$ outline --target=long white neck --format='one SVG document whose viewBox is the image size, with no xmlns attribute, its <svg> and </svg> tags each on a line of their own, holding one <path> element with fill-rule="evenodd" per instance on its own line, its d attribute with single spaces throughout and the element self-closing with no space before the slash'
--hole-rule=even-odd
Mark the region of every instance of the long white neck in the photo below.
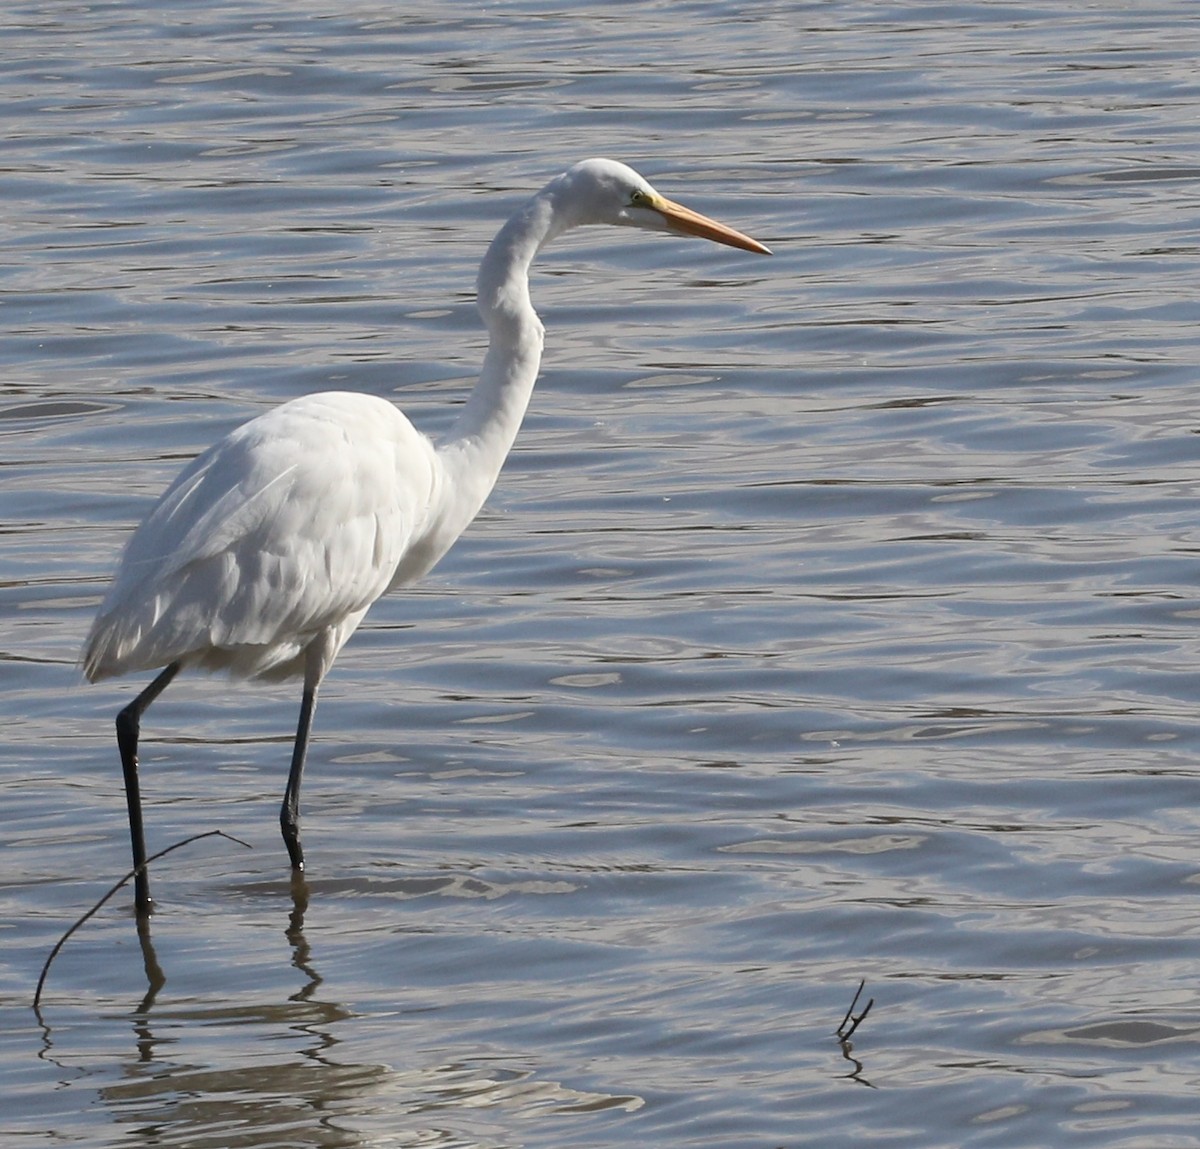
<svg viewBox="0 0 1200 1149">
<path fill-rule="evenodd" d="M 542 246 L 569 225 L 557 210 L 553 184 L 534 197 L 505 224 L 491 244 L 481 264 L 477 284 L 477 305 L 490 337 L 480 377 L 465 406 L 438 451 L 445 470 L 447 499 L 442 525 L 458 534 L 475 516 L 492 489 L 525 415 L 538 373 L 543 346 L 543 327 L 530 301 L 528 278 L 530 264 Z"/>
</svg>

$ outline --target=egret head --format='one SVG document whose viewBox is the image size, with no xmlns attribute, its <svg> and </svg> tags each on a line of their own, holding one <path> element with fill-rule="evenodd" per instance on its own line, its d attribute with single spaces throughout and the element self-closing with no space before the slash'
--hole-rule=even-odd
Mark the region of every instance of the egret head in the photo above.
<svg viewBox="0 0 1200 1149">
<path fill-rule="evenodd" d="M 675 202 L 658 193 L 641 175 L 623 163 L 606 159 L 589 159 L 576 164 L 554 182 L 557 202 L 576 224 L 612 224 L 700 237 L 736 248 L 762 254 L 772 254 L 768 248 L 746 235 Z"/>
</svg>

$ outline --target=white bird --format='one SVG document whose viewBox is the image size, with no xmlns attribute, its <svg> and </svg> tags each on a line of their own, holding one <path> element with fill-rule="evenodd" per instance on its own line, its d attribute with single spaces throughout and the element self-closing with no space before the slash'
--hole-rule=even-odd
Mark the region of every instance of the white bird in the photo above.
<svg viewBox="0 0 1200 1149">
<path fill-rule="evenodd" d="M 303 676 L 302 704 L 279 822 L 295 873 L 305 868 L 299 830 L 299 790 L 318 688 L 340 650 L 378 597 L 427 573 L 474 518 L 492 489 L 521 424 L 538 374 L 544 330 L 529 298 L 529 264 L 545 244 L 576 225 L 611 224 L 697 236 L 748 251 L 771 254 L 762 243 L 661 196 L 636 171 L 615 161 L 592 158 L 565 171 L 524 204 L 499 231 L 479 267 L 476 301 L 490 338 L 479 380 L 444 441 L 435 447 L 390 401 L 364 394 L 325 391 L 289 401 L 249 421 L 206 450 L 181 472 L 131 537 L 84 646 L 81 664 L 89 681 L 165 667 L 117 716 L 116 726 L 127 800 L 139 915 L 151 909 L 138 776 L 137 745 L 142 714 L 184 667 L 268 680 Z"/>
</svg>

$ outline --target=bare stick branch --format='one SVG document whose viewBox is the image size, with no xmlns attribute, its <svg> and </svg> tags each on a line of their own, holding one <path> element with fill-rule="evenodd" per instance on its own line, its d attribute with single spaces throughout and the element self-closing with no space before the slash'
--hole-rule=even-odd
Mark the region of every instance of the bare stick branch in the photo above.
<svg viewBox="0 0 1200 1149">
<path fill-rule="evenodd" d="M 874 1004 L 874 998 L 869 999 L 866 1005 L 858 1016 L 854 1016 L 853 1012 L 865 988 L 865 978 L 860 981 L 859 986 L 845 1015 L 835 1032 L 842 1042 L 846 1042 L 856 1030 L 869 1013 Z"/>
<path fill-rule="evenodd" d="M 169 846 L 151 856 L 141 865 L 129 871 L 114 885 L 85 913 L 70 926 L 50 952 L 41 971 L 33 1001 L 33 1008 L 40 1018 L 39 1005 L 50 966 L 69 938 L 111 898 L 124 886 L 153 862 L 178 849 L 205 838 L 218 836 L 251 849 L 249 844 L 221 830 L 213 830 L 194 835 Z"/>
</svg>

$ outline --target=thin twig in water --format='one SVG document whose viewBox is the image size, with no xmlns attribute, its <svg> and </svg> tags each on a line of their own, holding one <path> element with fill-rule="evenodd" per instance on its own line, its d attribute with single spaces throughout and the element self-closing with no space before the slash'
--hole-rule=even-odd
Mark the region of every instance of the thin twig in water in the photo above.
<svg viewBox="0 0 1200 1149">
<path fill-rule="evenodd" d="M 859 986 L 845 1015 L 835 1032 L 842 1042 L 847 1041 L 866 1017 L 874 1004 L 874 998 L 869 999 L 865 1007 L 859 1015 L 853 1017 L 853 1012 L 860 998 L 865 987 L 865 978 L 860 981 Z"/>
<path fill-rule="evenodd" d="M 53 948 L 45 962 L 39 978 L 33 1001 L 33 1010 L 38 1013 L 42 994 L 51 964 L 70 937 L 112 897 L 133 878 L 153 862 L 178 849 L 201 839 L 218 836 L 248 848 L 252 848 L 249 844 L 220 830 L 213 830 L 194 835 L 169 846 L 151 856 L 141 865 L 129 871 L 114 885 L 85 913 L 68 929 Z"/>
</svg>

